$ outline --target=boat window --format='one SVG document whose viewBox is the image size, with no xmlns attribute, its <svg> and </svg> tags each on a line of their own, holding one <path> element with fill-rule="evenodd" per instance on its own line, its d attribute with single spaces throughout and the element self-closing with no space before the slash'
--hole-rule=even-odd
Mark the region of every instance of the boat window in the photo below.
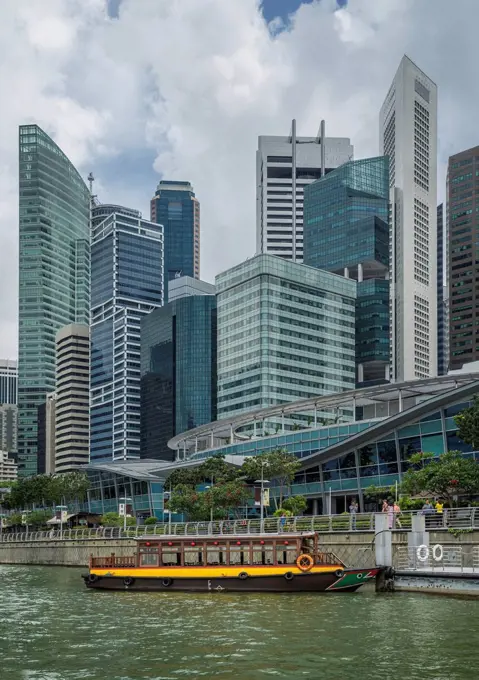
<svg viewBox="0 0 479 680">
<path fill-rule="evenodd" d="M 276 550 L 276 558 L 278 564 L 295 564 L 298 555 L 297 552 L 296 542 L 292 543 L 286 540 L 285 541 L 277 543 Z"/>
<path fill-rule="evenodd" d="M 274 564 L 274 558 L 273 543 L 270 541 L 260 541 L 262 540 L 253 542 L 253 564 L 260 565 L 270 565 Z"/>
<path fill-rule="evenodd" d="M 141 546 L 139 554 L 140 558 L 139 563 L 140 566 L 159 566 L 159 560 L 158 545 L 147 547 Z"/>
<path fill-rule="evenodd" d="M 218 541 L 216 544 L 208 544 L 206 550 L 206 563 L 209 565 L 221 565 L 226 564 L 226 545 L 220 545 Z"/>
<path fill-rule="evenodd" d="M 302 542 L 301 551 L 304 553 L 311 553 L 311 555 L 314 551 L 314 540 L 311 538 L 303 538 Z"/>
<path fill-rule="evenodd" d="M 179 543 L 168 542 L 162 544 L 162 566 L 181 566 L 181 544 Z"/>
<path fill-rule="evenodd" d="M 203 544 L 198 544 L 195 540 L 190 543 L 184 545 L 184 566 L 198 566 L 203 564 Z"/>
<path fill-rule="evenodd" d="M 230 565 L 242 565 L 251 564 L 250 547 L 249 542 L 239 542 L 234 544 L 230 544 Z"/>
</svg>

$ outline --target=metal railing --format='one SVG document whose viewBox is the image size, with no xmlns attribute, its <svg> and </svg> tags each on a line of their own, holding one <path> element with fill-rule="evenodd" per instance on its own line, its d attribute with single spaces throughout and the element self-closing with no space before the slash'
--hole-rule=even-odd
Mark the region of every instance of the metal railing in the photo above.
<svg viewBox="0 0 479 680">
<path fill-rule="evenodd" d="M 463 546 L 447 544 L 438 544 L 429 546 L 422 545 L 417 547 L 397 546 L 394 558 L 394 566 L 397 570 L 406 571 L 422 571 L 444 573 L 479 573 L 479 546 Z"/>
<path fill-rule="evenodd" d="M 0 535 L 0 542 L 15 542 L 61 540 L 137 538 L 143 535 L 174 535 L 181 536 L 254 534 L 269 533 L 315 532 L 322 533 L 349 532 L 374 532 L 375 513 L 364 513 L 350 514 L 346 513 L 339 515 L 302 516 L 289 518 L 267 518 L 262 521 L 258 519 L 244 519 L 207 522 L 159 523 L 155 525 L 130 527 L 124 529 L 120 527 L 83 528 L 41 531 L 26 531 L 11 533 L 4 530 Z M 426 530 L 431 531 L 449 530 L 466 531 L 479 530 L 479 508 L 466 508 L 448 509 L 441 513 L 431 513 L 425 515 Z M 407 531 L 411 529 L 413 516 L 423 511 L 406 511 L 391 517 L 391 530 L 396 531 Z"/>
</svg>

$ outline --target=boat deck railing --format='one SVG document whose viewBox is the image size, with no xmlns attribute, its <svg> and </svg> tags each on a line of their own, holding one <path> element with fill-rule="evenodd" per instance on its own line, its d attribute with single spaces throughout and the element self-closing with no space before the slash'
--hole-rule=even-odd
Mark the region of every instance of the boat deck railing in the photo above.
<svg viewBox="0 0 479 680">
<path fill-rule="evenodd" d="M 90 569 L 104 569 L 133 568 L 137 567 L 137 560 L 135 555 L 127 556 L 118 556 L 113 553 L 108 556 L 90 557 L 89 564 Z M 336 565 L 340 564 L 344 566 L 344 563 L 332 551 L 327 552 L 318 552 L 316 555 L 316 564 L 323 565 Z M 213 561 L 209 561 L 205 564 L 199 561 L 193 562 L 185 562 L 183 566 L 201 567 L 204 566 L 222 566 L 219 561 L 214 561 L 213 557 Z M 256 550 L 253 546 L 251 554 L 261 554 L 261 550 Z M 146 569 L 152 566 L 159 566 L 159 555 L 157 565 L 145 565 Z M 226 562 L 229 564 L 238 565 L 237 556 L 235 562 Z M 228 555 L 227 549 L 224 557 L 228 560 L 231 559 Z M 170 564 L 162 566 L 177 566 L 176 563 L 174 565 Z M 251 564 L 256 564 L 253 560 Z M 200 543 L 197 548 L 200 549 Z M 247 549 L 247 546 L 243 546 Z"/>
<path fill-rule="evenodd" d="M 338 515 L 322 515 L 281 518 L 271 517 L 263 519 L 243 519 L 208 522 L 168 522 L 145 526 L 123 527 L 76 528 L 70 529 L 57 527 L 46 531 L 33 531 L 28 526 L 21 532 L 0 531 L 0 542 L 13 542 L 63 540 L 137 538 L 146 535 L 165 535 L 188 536 L 258 534 L 280 534 L 310 532 L 326 533 L 345 532 L 374 532 L 375 513 L 361 513 L 353 514 L 346 513 Z M 426 531 L 457 530 L 479 530 L 479 508 L 474 507 L 448 509 L 441 513 L 432 512 L 425 515 Z M 412 527 L 412 519 L 415 514 L 422 514 L 422 511 L 405 511 L 391 517 L 391 530 L 396 531 L 409 531 Z"/>
</svg>

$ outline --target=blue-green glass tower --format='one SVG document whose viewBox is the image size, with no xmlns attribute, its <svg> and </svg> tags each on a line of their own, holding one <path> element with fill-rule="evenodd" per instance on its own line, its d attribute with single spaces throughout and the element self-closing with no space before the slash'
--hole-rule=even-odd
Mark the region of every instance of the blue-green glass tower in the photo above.
<svg viewBox="0 0 479 680">
<path fill-rule="evenodd" d="M 60 328 L 71 323 L 88 324 L 90 296 L 90 238 L 89 234 L 90 196 L 88 188 L 77 171 L 62 151 L 45 132 L 35 125 L 26 125 L 19 128 L 19 328 L 18 405 L 19 412 L 18 451 L 19 474 L 26 477 L 44 471 L 44 461 L 38 459 L 38 426 L 39 410 L 45 402 L 47 393 L 55 391 L 55 335 Z"/>
<path fill-rule="evenodd" d="M 216 341 L 217 331 L 216 296 L 202 293 L 178 298 L 144 317 L 141 322 L 141 458 L 173 459 L 174 452 L 167 447 L 168 440 L 177 434 L 215 420 L 217 412 L 216 371 L 217 361 Z"/>
<path fill-rule="evenodd" d="M 384 156 L 348 162 L 332 171 L 323 178 L 305 187 L 304 194 L 304 264 L 344 275 L 358 280 L 356 308 L 356 361 L 358 385 L 378 383 L 389 379 L 389 208 L 389 158 Z"/>
<path fill-rule="evenodd" d="M 175 181 L 161 180 L 158 185 L 155 195 L 151 201 L 151 221 L 163 225 L 164 229 L 164 294 L 165 304 L 168 300 L 168 281 L 183 276 L 188 276 L 199 279 L 200 273 L 200 206 L 190 183 L 186 181 Z"/>
</svg>

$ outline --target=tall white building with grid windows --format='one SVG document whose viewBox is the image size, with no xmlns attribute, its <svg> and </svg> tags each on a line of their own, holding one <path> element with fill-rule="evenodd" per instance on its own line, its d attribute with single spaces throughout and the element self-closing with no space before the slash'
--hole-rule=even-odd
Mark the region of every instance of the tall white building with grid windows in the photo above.
<svg viewBox="0 0 479 680">
<path fill-rule="evenodd" d="M 296 133 L 296 121 L 293 119 L 290 136 L 260 136 L 258 140 L 257 161 L 257 195 L 256 199 L 257 217 L 257 253 L 267 253 L 300 263 L 303 263 L 303 194 L 305 186 L 318 179 L 331 170 L 353 159 L 353 148 L 349 138 L 334 138 L 325 136 L 325 124 L 322 120 L 317 137 L 298 137 Z"/>
<path fill-rule="evenodd" d="M 389 155 L 392 216 L 391 223 L 390 260 L 391 353 L 392 379 L 399 381 L 419 379 L 437 375 L 437 261 L 437 86 L 408 57 L 404 55 L 380 112 L 380 154 Z"/>
</svg>

